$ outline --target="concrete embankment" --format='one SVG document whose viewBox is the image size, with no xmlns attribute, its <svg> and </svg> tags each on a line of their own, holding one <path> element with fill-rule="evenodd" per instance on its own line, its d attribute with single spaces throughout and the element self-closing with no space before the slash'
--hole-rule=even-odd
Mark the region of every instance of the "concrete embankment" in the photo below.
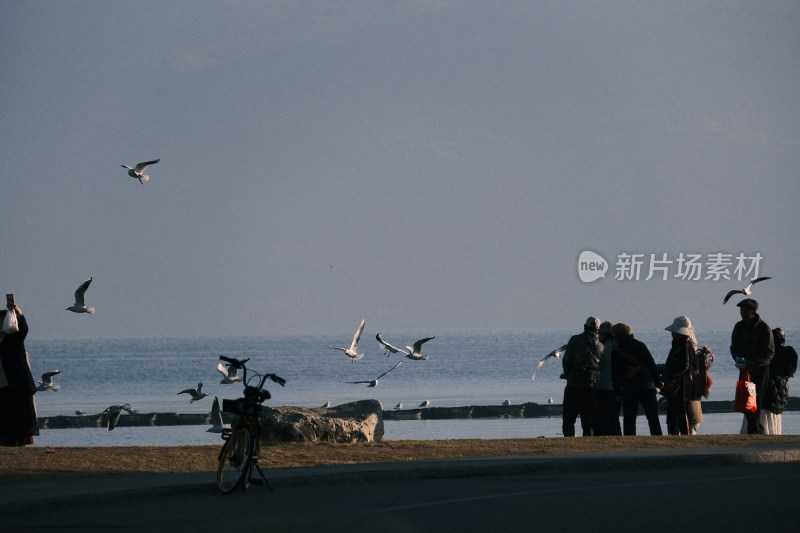
<svg viewBox="0 0 800 533">
<path fill-rule="evenodd" d="M 383 411 L 383 420 L 437 420 L 452 419 L 561 417 L 563 407 L 559 404 L 540 404 L 529 402 L 524 404 L 447 407 L 433 407 L 389 410 Z M 138 413 L 130 415 L 123 415 L 119 422 L 119 426 L 169 426 L 209 424 L 209 414 L 148 413 Z M 39 422 L 40 428 L 49 429 L 104 427 L 107 422 L 105 413 L 96 415 L 40 417 Z M 734 412 L 732 401 L 703 401 L 703 412 L 708 414 Z M 786 411 L 800 411 L 800 397 L 790 397 Z M 234 416 L 224 412 L 223 416 L 225 423 L 230 423 Z"/>
</svg>

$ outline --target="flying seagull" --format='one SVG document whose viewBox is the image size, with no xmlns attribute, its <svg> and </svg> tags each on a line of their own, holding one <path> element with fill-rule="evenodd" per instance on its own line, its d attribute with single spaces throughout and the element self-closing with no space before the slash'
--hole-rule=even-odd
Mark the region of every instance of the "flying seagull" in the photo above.
<svg viewBox="0 0 800 533">
<path fill-rule="evenodd" d="M 398 348 L 384 341 L 381 337 L 380 333 L 376 334 L 376 338 L 381 348 L 385 350 L 383 354 L 389 356 L 389 354 L 398 353 L 403 353 L 404 355 L 408 355 L 408 352 L 400 348 Z"/>
<path fill-rule="evenodd" d="M 754 284 L 765 280 L 772 279 L 769 277 L 760 277 L 751 281 L 744 289 L 740 290 L 732 290 L 728 292 L 723 301 L 723 304 L 726 304 L 729 299 L 735 294 L 740 293 L 746 296 L 750 295 Z"/>
<path fill-rule="evenodd" d="M 421 354 L 422 345 L 428 341 L 433 339 L 436 337 L 428 337 L 416 341 L 413 346 L 405 346 L 408 351 L 405 357 L 415 360 L 427 360 L 429 356 Z"/>
<path fill-rule="evenodd" d="M 566 345 L 564 345 L 546 355 L 540 359 L 536 365 L 531 381 L 534 381 L 537 374 L 539 370 L 547 359 L 552 358 L 561 358 L 566 350 Z"/>
<path fill-rule="evenodd" d="M 223 377 L 219 384 L 231 384 L 237 382 L 241 382 L 241 377 L 238 376 L 238 369 L 234 366 L 232 364 L 228 364 L 227 367 L 220 362 L 217 367 L 217 370 L 221 373 Z"/>
<path fill-rule="evenodd" d="M 60 389 L 60 385 L 53 383 L 53 376 L 54 376 L 60 373 L 60 371 L 56 369 L 42 374 L 42 381 L 36 386 L 36 391 L 44 391 L 48 390 L 57 391 Z"/>
<path fill-rule="evenodd" d="M 203 382 L 199 382 L 196 388 L 189 388 L 179 392 L 178 394 L 188 393 L 191 397 L 189 403 L 193 403 L 194 401 L 198 401 L 207 396 L 207 394 L 203 393 L 202 390 Z"/>
<path fill-rule="evenodd" d="M 359 360 L 364 357 L 364 353 L 358 353 L 357 350 L 359 342 L 365 326 L 365 319 L 362 320 L 356 331 L 354 335 L 351 343 L 348 348 L 344 348 L 329 346 L 329 348 L 336 349 L 342 351 L 350 358 L 352 362 Z"/>
<path fill-rule="evenodd" d="M 152 165 L 158 163 L 160 159 L 150 161 L 137 163 L 135 167 L 131 167 L 126 165 L 120 165 L 124 168 L 128 169 L 128 175 L 131 177 L 139 180 L 142 185 L 144 181 L 149 181 L 149 176 L 146 174 L 144 172 L 147 166 Z"/>
<path fill-rule="evenodd" d="M 134 414 L 135 412 L 128 403 L 120 405 L 113 405 L 104 410 L 102 414 L 108 414 L 108 421 L 107 423 L 108 431 L 112 431 L 116 426 L 119 420 L 121 413 L 124 409 L 129 414 Z"/>
<path fill-rule="evenodd" d="M 85 305 L 85 301 L 84 297 L 87 290 L 93 279 L 92 277 L 91 277 L 81 284 L 74 294 L 74 304 L 65 309 L 77 313 L 83 313 L 94 314 L 95 310 L 93 307 Z"/>
<path fill-rule="evenodd" d="M 220 407 L 219 399 L 215 396 L 212 404 L 212 408 L 209 416 L 209 420 L 213 427 L 207 429 L 207 432 L 217 433 L 221 433 L 225 427 L 223 422 L 222 413 Z"/>
<path fill-rule="evenodd" d="M 359 384 L 366 383 L 368 387 L 376 387 L 378 384 L 380 378 L 381 378 L 402 364 L 402 361 L 400 361 L 388 370 L 376 378 L 372 380 L 360 381 L 351 381 L 346 383 Z"/>
</svg>

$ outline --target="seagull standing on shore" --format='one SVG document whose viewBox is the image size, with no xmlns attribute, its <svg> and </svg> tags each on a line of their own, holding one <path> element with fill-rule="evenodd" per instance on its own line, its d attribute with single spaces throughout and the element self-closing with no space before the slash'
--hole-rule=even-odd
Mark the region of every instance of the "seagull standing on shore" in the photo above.
<svg viewBox="0 0 800 533">
<path fill-rule="evenodd" d="M 77 313 L 83 313 L 94 314 L 95 310 L 93 307 L 85 305 L 85 294 L 93 279 L 92 277 L 91 277 L 81 284 L 74 294 L 74 304 L 65 309 Z"/>
<path fill-rule="evenodd" d="M 149 181 L 150 177 L 144 173 L 147 166 L 152 165 L 158 163 L 161 159 L 157 159 L 151 161 L 141 162 L 132 167 L 125 165 L 120 165 L 124 168 L 128 169 L 128 175 L 133 178 L 138 179 L 142 185 L 144 181 Z"/>
<path fill-rule="evenodd" d="M 769 277 L 760 277 L 751 281 L 744 289 L 740 290 L 732 290 L 728 292 L 723 301 L 723 305 L 735 294 L 740 293 L 746 296 L 750 296 L 754 284 L 765 280 L 772 279 Z"/>
<path fill-rule="evenodd" d="M 369 387 L 375 387 L 378 385 L 379 379 L 386 375 L 390 372 L 398 367 L 403 363 L 400 361 L 388 370 L 376 378 L 372 380 L 362 381 L 351 381 L 346 383 L 357 384 L 367 383 Z"/>
<path fill-rule="evenodd" d="M 384 353 L 387 357 L 391 354 L 396 353 L 401 353 L 408 356 L 408 352 L 400 348 L 398 348 L 386 342 L 381 338 L 381 333 L 376 334 L 376 339 L 379 344 L 381 348 L 385 350 Z"/>
<path fill-rule="evenodd" d="M 540 359 L 536 365 L 531 381 L 534 381 L 537 374 L 539 370 L 547 359 L 552 358 L 561 358 L 564 353 L 566 349 L 566 345 L 564 345 L 546 355 Z"/>
<path fill-rule="evenodd" d="M 202 392 L 203 381 L 197 384 L 197 388 L 191 388 L 181 391 L 176 394 L 181 394 L 188 393 L 191 397 L 189 404 L 200 400 L 208 395 Z"/>
<path fill-rule="evenodd" d="M 349 348 L 344 348 L 329 346 L 329 348 L 343 351 L 351 360 L 354 363 L 364 357 L 364 354 L 357 352 L 359 342 L 365 326 L 365 319 L 362 320 L 355 333 Z"/>
<path fill-rule="evenodd" d="M 55 392 L 59 390 L 61 387 L 53 382 L 53 376 L 54 376 L 60 373 L 60 371 L 56 369 L 42 374 L 42 381 L 36 386 L 36 391 L 42 391 L 51 390 Z"/>
<path fill-rule="evenodd" d="M 405 346 L 408 351 L 406 357 L 413 360 L 427 360 L 429 356 L 421 354 L 422 345 L 430 340 L 434 339 L 436 337 L 428 337 L 416 341 L 413 346 Z"/>
<path fill-rule="evenodd" d="M 421 408 L 429 407 L 431 404 L 431 402 L 427 400 L 426 400 L 419 404 L 418 408 L 419 407 L 423 407 Z"/>
</svg>

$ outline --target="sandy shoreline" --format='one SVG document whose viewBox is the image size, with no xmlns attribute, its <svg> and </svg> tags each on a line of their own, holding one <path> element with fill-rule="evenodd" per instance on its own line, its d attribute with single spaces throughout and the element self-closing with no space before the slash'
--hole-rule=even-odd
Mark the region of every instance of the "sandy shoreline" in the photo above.
<svg viewBox="0 0 800 533">
<path fill-rule="evenodd" d="M 485 439 L 463 439 L 432 441 L 385 441 L 375 444 L 308 444 L 288 443 L 266 446 L 266 464 L 272 468 L 303 467 L 336 464 L 355 464 L 437 459 L 558 454 L 587 454 L 612 451 L 683 449 L 744 447 L 765 450 L 800 448 L 800 435 L 778 436 L 748 435 L 701 435 L 697 436 L 661 436 L 569 438 Z M 195 446 L 60 447 L 0 448 L 0 483 L 49 476 L 83 476 L 105 474 L 203 472 L 215 470 L 220 445 Z"/>
</svg>

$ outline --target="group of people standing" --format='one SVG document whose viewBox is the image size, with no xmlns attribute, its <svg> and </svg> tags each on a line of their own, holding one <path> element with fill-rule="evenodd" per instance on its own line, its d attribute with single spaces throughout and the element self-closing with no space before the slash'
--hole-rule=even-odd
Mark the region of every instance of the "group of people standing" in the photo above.
<svg viewBox="0 0 800 533">
<path fill-rule="evenodd" d="M 602 322 L 593 316 L 586 320 L 583 332 L 570 338 L 562 358 L 563 377 L 567 382 L 564 391 L 562 428 L 564 437 L 575 436 L 576 420 L 580 418 L 583 435 L 636 435 L 636 422 L 639 409 L 643 409 L 651 435 L 662 435 L 658 394 L 664 395 L 667 405 L 666 422 L 668 435 L 694 435 L 703 421 L 701 398 L 707 397 L 712 383 L 707 370 L 714 356 L 705 346 L 699 346 L 690 319 L 685 316 L 678 316 L 664 329 L 672 334 L 672 344 L 661 371 L 646 345 L 634 337 L 632 327 L 623 323 Z M 731 354 L 742 373 L 749 372 L 750 378 L 756 384 L 758 412 L 746 415 L 743 432 L 781 434 L 780 416 L 788 400 L 788 380 L 796 371 L 797 355 L 792 346 L 785 346 L 785 338 L 781 329 L 771 330 L 757 313 L 758 302 L 748 298 L 738 304 L 742 320 L 735 325 L 732 336 Z"/>
</svg>

